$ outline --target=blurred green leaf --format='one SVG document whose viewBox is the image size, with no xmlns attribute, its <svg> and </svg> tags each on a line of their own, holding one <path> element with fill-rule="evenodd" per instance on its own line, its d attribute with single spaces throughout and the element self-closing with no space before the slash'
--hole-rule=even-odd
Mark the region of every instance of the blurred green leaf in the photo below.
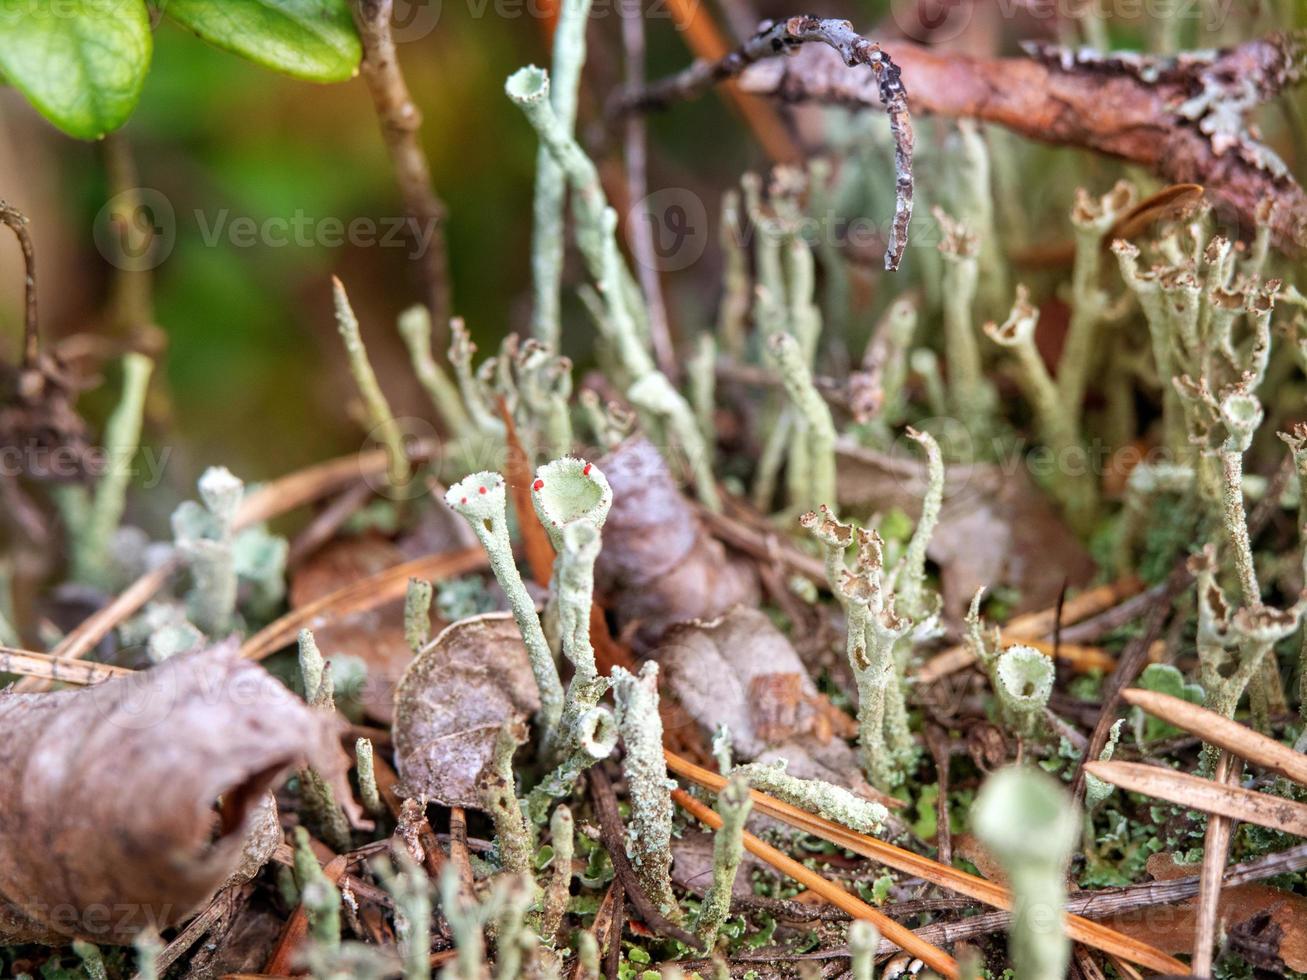
<svg viewBox="0 0 1307 980">
<path fill-rule="evenodd" d="M 362 52 L 347 0 L 159 0 L 164 13 L 208 42 L 233 52 L 267 68 L 310 81 L 333 82 L 347 80 L 357 72 Z"/>
<path fill-rule="evenodd" d="M 153 42 L 145 0 L 0 0 L 0 72 L 48 119 L 67 134 L 84 139 L 98 139 L 124 124 L 138 101 L 151 59 Z"/>
</svg>

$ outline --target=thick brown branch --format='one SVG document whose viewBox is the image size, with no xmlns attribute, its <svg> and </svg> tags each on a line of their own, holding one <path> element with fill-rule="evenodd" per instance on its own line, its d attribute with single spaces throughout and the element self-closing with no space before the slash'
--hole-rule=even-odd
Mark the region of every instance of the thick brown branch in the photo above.
<svg viewBox="0 0 1307 980">
<path fill-rule="evenodd" d="M 882 46 L 912 85 L 912 111 L 980 119 L 1044 142 L 1088 148 L 1143 165 L 1170 182 L 1204 184 L 1217 207 L 1247 230 L 1268 220 L 1258 207 L 1268 200 L 1276 204 L 1269 219 L 1277 245 L 1292 249 L 1307 244 L 1307 196 L 1278 158 L 1243 129 L 1245 113 L 1300 79 L 1300 52 L 1296 37 L 1276 34 L 1208 56 L 1195 54 L 1164 62 L 1122 57 L 1089 59 L 1055 49 L 1033 49 L 1038 57 L 989 59 L 939 52 L 904 41 Z M 757 63 L 744 71 L 739 83 L 745 91 L 789 100 L 872 106 L 879 101 L 878 87 L 863 75 L 845 71 L 840 58 L 821 48 L 805 48 L 790 58 Z"/>
<path fill-rule="evenodd" d="M 399 66 L 391 30 L 393 0 L 355 0 L 352 13 L 365 50 L 360 71 L 372 97 L 415 241 L 428 307 L 437 336 L 443 336 L 448 324 L 451 306 L 447 250 L 444 235 L 445 207 L 434 191 L 427 157 L 418 139 L 422 116 L 412 99 Z"/>
</svg>

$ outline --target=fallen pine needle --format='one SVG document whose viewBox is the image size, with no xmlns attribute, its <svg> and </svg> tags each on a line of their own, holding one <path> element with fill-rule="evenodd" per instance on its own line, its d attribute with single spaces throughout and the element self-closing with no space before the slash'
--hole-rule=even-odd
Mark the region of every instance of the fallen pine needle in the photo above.
<svg viewBox="0 0 1307 980">
<path fill-rule="evenodd" d="M 428 556 L 396 565 L 343 587 L 289 612 L 261 630 L 242 645 L 239 655 L 246 659 L 262 659 L 294 640 L 302 628 L 316 628 L 325 619 L 369 610 L 405 595 L 410 577 L 434 581 L 474 571 L 485 566 L 487 561 L 484 549 L 476 547 Z"/>
<path fill-rule="evenodd" d="M 860 834 L 757 791 L 751 791 L 754 806 L 760 811 L 875 861 L 999 909 L 1011 910 L 1012 894 L 1001 886 L 869 836 Z M 1163 974 L 1185 975 L 1186 965 L 1152 946 L 1079 916 L 1067 915 L 1064 922 L 1067 934 L 1074 940 Z M 719 774 L 695 765 L 671 752 L 665 751 L 668 767 L 674 773 L 708 789 L 719 791 L 727 782 Z"/>
<path fill-rule="evenodd" d="M 307 933 L 308 925 L 307 913 L 302 901 L 295 909 L 285 924 L 277 944 L 263 971 L 264 975 L 277 976 L 290 976 L 292 968 L 297 966 L 294 959 Z M 323 868 L 323 874 L 333 884 L 338 884 L 347 869 L 348 859 L 345 855 L 336 855 Z"/>
<path fill-rule="evenodd" d="M 86 686 L 133 673 L 130 669 L 95 662 L 71 661 L 48 654 L 0 646 L 0 672 L 41 679 L 52 682 L 66 683 Z"/>
<path fill-rule="evenodd" d="M 915 935 L 912 931 L 856 897 L 837 884 L 830 881 L 749 833 L 743 832 L 744 846 L 748 851 L 853 917 L 873 923 L 883 936 L 945 977 L 955 978 L 959 975 L 956 961 L 945 952 Z M 703 823 L 715 829 L 721 828 L 722 820 L 715 812 L 681 789 L 672 791 L 672 798 L 680 806 Z"/>
<path fill-rule="evenodd" d="M 1171 695 L 1131 687 L 1122 692 L 1123 700 L 1153 716 L 1249 762 L 1307 786 L 1307 757 L 1287 746 L 1213 711 Z"/>
<path fill-rule="evenodd" d="M 1221 784 L 1196 776 L 1142 763 L 1096 761 L 1085 764 L 1086 771 L 1115 786 L 1191 809 L 1259 825 L 1307 838 L 1307 805 L 1279 797 Z"/>
</svg>

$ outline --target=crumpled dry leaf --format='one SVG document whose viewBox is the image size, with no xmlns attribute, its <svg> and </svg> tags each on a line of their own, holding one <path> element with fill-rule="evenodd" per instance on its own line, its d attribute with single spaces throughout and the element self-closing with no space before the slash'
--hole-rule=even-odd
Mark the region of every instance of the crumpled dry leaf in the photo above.
<svg viewBox="0 0 1307 980">
<path fill-rule="evenodd" d="M 1055 605 L 1065 583 L 1073 587 L 1086 584 L 1095 574 L 1095 565 L 1087 550 L 1064 524 L 1046 495 L 1032 482 L 1022 464 L 1003 465 L 986 464 L 949 464 L 940 518 L 928 551 L 928 557 L 939 565 L 946 611 L 960 618 L 978 588 L 1008 585 L 1020 590 L 1016 612 Z M 837 446 L 838 492 L 840 507 L 882 511 L 897 507 L 916 520 L 927 483 L 926 466 L 906 449 L 901 453 L 879 453 L 843 439 Z"/>
<path fill-rule="evenodd" d="M 271 839 L 267 793 L 284 771 L 310 763 L 336 786 L 337 798 L 348 799 L 347 763 L 333 719 L 309 708 L 258 665 L 238 658 L 234 641 L 203 650 L 179 655 L 148 671 L 87 688 L 49 693 L 0 695 L 0 732 L 6 747 L 0 758 L 0 942 L 63 942 L 77 936 L 99 943 L 125 943 L 148 924 L 163 929 L 182 920 L 226 883 L 252 873 Z"/>
<path fill-rule="evenodd" d="M 449 806 L 481 807 L 476 778 L 490 758 L 497 734 L 506 720 L 526 721 L 539 707 L 539 696 L 524 643 L 511 614 L 493 613 L 457 621 L 419 652 L 401 678 L 395 692 L 393 733 L 396 765 L 404 794 Z"/>
<path fill-rule="evenodd" d="M 313 629 L 319 647 L 327 659 L 341 655 L 357 656 L 367 665 L 367 680 L 360 694 L 361 703 L 368 715 L 384 723 L 392 720 L 395 685 L 414 656 L 404 637 L 403 603 L 401 599 L 373 609 L 341 616 Z M 360 536 L 338 538 L 317 551 L 293 572 L 289 595 L 291 607 L 297 608 L 403 562 L 406 556 L 398 547 L 379 535 L 365 534 Z"/>
<path fill-rule="evenodd" d="M 729 727 L 734 753 L 740 761 L 787 761 L 787 772 L 795 777 L 825 779 L 879 799 L 863 780 L 854 751 L 840 738 L 830 738 L 829 712 L 793 646 L 762 611 L 739 606 L 715 621 L 683 624 L 670 631 L 653 655 L 659 663 L 665 687 L 676 697 L 690 716 L 710 735 L 720 723 Z M 788 723 L 778 720 L 774 699 L 756 697 L 759 689 L 772 685 L 776 677 L 798 678 L 798 686 L 805 708 L 797 706 Z"/>
<path fill-rule="evenodd" d="M 1217 920 L 1229 933 L 1251 923 L 1261 916 L 1269 916 L 1279 929 L 1278 956 L 1289 969 L 1299 972 L 1307 971 L 1307 898 L 1263 884 L 1251 883 L 1221 889 Z M 1147 942 L 1168 953 L 1188 953 L 1193 949 L 1197 916 L 1197 898 L 1189 901 L 1105 918 L 1103 923 L 1125 934 Z M 1159 881 L 1198 873 L 1195 865 L 1176 865 L 1170 854 L 1155 854 L 1148 860 L 1148 871 Z"/>
<path fill-rule="evenodd" d="M 753 605 L 758 601 L 758 582 L 750 564 L 730 558 L 722 545 L 705 528 L 672 479 L 663 457 L 647 439 L 633 436 L 597 463 L 613 488 L 613 504 L 603 531 L 603 547 L 596 565 L 596 583 L 624 634 L 634 624 L 633 644 L 640 650 L 649 649 L 674 623 L 717 617 L 736 604 Z"/>
</svg>

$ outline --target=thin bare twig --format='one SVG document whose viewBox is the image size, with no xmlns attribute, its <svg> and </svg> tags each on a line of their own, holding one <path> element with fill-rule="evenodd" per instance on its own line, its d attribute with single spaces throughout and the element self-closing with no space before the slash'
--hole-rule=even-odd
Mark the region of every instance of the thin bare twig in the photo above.
<svg viewBox="0 0 1307 980">
<path fill-rule="evenodd" d="M 698 943 L 694 936 L 662 915 L 644 892 L 626 854 L 626 845 L 616 797 L 607 777 L 597 765 L 589 771 L 589 785 L 600 823 L 601 839 L 609 854 L 625 894 L 644 923 L 660 935 L 676 939 L 692 948 L 698 948 Z"/>
<path fill-rule="evenodd" d="M 21 358 L 21 367 L 26 370 L 35 366 L 39 356 L 39 331 L 37 310 L 35 253 L 28 226 L 28 219 L 22 212 L 0 199 L 0 222 L 8 226 L 17 238 L 23 254 L 25 270 L 25 304 L 24 337 Z"/>
<path fill-rule="evenodd" d="M 1195 942 L 1191 963 L 1191 971 L 1194 976 L 1202 978 L 1210 975 L 1215 942 L 1216 923 L 1222 885 L 1222 879 L 1235 822 L 1225 817 L 1213 816 L 1209 820 L 1205 836 L 1203 860 L 1200 876 L 1198 905 L 1195 926 Z M 1217 783 L 1236 785 L 1243 765 L 1228 752 L 1222 752 L 1215 767 L 1214 779 Z"/>
<path fill-rule="evenodd" d="M 642 114 L 632 113 L 626 117 L 624 149 L 629 207 L 628 225 L 635 264 L 648 313 L 650 336 L 654 354 L 660 370 L 670 378 L 675 379 L 680 375 L 672 343 L 667 312 L 662 293 L 657 257 L 646 199 L 648 194 L 646 127 Z M 626 84 L 632 91 L 643 85 L 645 66 L 645 31 L 643 6 L 636 4 L 621 5 L 622 33 L 626 62 Z"/>
<path fill-rule="evenodd" d="M 364 50 L 361 73 L 371 95 L 381 126 L 396 178 L 419 250 L 422 282 L 426 293 L 426 302 L 437 337 L 443 337 L 447 330 L 451 307 L 448 259 L 444 235 L 445 207 L 434 191 L 428 159 L 418 139 L 422 116 L 411 96 L 398 62 L 391 30 L 393 0 L 354 0 L 353 12 Z"/>
<path fill-rule="evenodd" d="M 849 21 L 801 15 L 781 21 L 765 21 L 747 42 L 715 62 L 699 61 L 686 70 L 638 91 L 628 92 L 622 104 L 625 110 L 642 110 L 664 107 L 675 101 L 697 97 L 713 85 L 739 76 L 749 65 L 790 52 L 807 42 L 819 42 L 834 50 L 847 67 L 868 66 L 880 101 L 888 116 L 895 144 L 896 206 L 885 253 L 885 269 L 897 270 L 907 243 L 907 233 L 912 211 L 913 185 L 912 161 L 914 138 L 907 97 L 898 67 L 879 45 L 857 34 Z"/>
</svg>

